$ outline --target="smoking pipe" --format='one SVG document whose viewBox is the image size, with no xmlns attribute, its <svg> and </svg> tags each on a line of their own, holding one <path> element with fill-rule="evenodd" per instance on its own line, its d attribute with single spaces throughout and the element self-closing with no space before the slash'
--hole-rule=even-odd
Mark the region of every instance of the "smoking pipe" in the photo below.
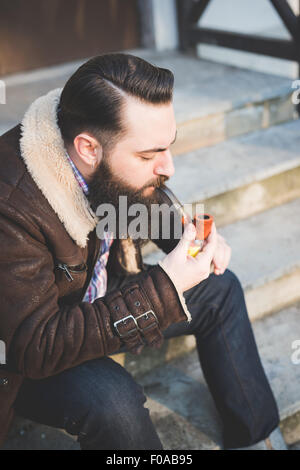
<svg viewBox="0 0 300 470">
<path fill-rule="evenodd" d="M 176 209 L 181 216 L 182 225 L 185 225 L 187 223 L 193 223 L 196 228 L 196 237 L 194 241 L 192 241 L 188 250 L 188 254 L 194 257 L 199 253 L 203 246 L 204 240 L 210 235 L 212 225 L 214 220 L 212 215 L 208 214 L 195 214 L 192 218 L 184 209 L 184 207 L 175 195 L 170 189 L 165 186 L 158 188 L 169 198 Z"/>
</svg>

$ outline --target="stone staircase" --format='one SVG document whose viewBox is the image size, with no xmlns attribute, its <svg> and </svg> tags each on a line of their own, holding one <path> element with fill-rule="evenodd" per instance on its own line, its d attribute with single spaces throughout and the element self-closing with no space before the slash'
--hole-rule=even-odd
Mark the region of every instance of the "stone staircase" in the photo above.
<svg viewBox="0 0 300 470">
<path fill-rule="evenodd" d="M 289 79 L 218 64 L 178 54 L 136 50 L 130 51 L 161 67 L 171 68 L 175 75 L 174 105 L 178 126 L 178 138 L 173 150 L 176 173 L 168 183 L 182 203 L 204 203 L 206 211 L 214 215 L 218 231 L 225 237 L 233 251 L 229 268 L 237 274 L 244 288 L 246 301 L 262 361 L 279 406 L 283 433 L 288 444 L 297 447 L 296 442 L 300 440 L 300 365 L 292 364 L 292 342 L 300 338 L 300 125 L 291 97 L 293 90 Z M 221 424 L 203 376 L 196 353 L 194 337 L 187 336 L 167 340 L 159 351 L 145 350 L 139 358 L 126 353 L 111 356 L 126 368 L 143 386 L 148 399 L 146 404 L 163 443 L 165 449 L 221 449 Z M 5 445 L 5 449 L 79 449 L 77 442 L 65 433 L 18 418 Z M 37 96 L 63 84 L 72 71 L 69 67 L 68 72 L 27 83 L 25 92 L 22 96 L 22 85 L 12 81 L 7 93 L 11 98 L 11 107 L 0 125 L 4 130 L 20 119 L 28 104 Z M 143 250 L 145 262 L 154 264 L 165 255 L 150 242 Z M 16 97 L 26 97 L 17 104 Z"/>
</svg>

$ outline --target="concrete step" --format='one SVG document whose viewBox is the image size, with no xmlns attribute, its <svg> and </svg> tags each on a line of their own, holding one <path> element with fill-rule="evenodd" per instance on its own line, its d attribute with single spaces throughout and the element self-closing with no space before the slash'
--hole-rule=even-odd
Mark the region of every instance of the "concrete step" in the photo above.
<svg viewBox="0 0 300 470">
<path fill-rule="evenodd" d="M 202 147 L 210 146 L 235 136 L 251 132 L 258 129 L 270 127 L 275 124 L 293 119 L 295 115 L 295 110 L 291 100 L 292 88 L 292 79 L 243 69 L 185 55 L 175 52 L 154 52 L 146 49 L 145 51 L 136 51 L 139 55 L 157 66 L 168 68 L 173 72 L 175 77 L 174 104 L 175 113 L 178 124 L 178 136 L 177 141 L 173 147 L 173 154 L 178 155 Z"/>
<path fill-rule="evenodd" d="M 294 444 L 295 445 L 290 446 L 290 450 L 298 450 L 299 452 L 300 448 L 300 441 Z"/>
<path fill-rule="evenodd" d="M 173 148 L 174 155 L 176 155 L 202 147 L 216 144 L 229 138 L 293 119 L 296 115 L 291 99 L 291 95 L 293 91 L 291 79 L 214 63 L 174 52 L 161 52 L 140 49 L 127 51 L 141 57 L 158 66 L 171 69 L 175 76 L 174 106 L 176 118 L 178 125 L 178 139 Z M 0 118 L 0 132 L 2 133 L 20 121 L 31 102 L 38 97 L 57 87 L 62 87 L 71 74 L 85 61 L 85 60 L 2 78 L 6 86 L 6 104 L 1 106 L 2 112 Z"/>
<path fill-rule="evenodd" d="M 60 429 L 50 427 L 19 417 L 15 417 L 12 427 L 9 433 L 8 437 L 1 450 L 80 450 L 80 446 L 76 441 L 77 438 L 67 433 Z"/>
<path fill-rule="evenodd" d="M 205 207 L 205 212 L 213 214 L 218 226 L 225 225 L 286 202 L 300 196 L 300 156 L 299 152 L 300 144 L 300 120 L 296 120 L 275 126 L 266 130 L 262 130 L 227 141 L 210 148 L 204 148 L 188 153 L 174 159 L 175 173 L 168 182 L 168 186 L 172 189 L 182 203 L 203 203 Z"/>
<path fill-rule="evenodd" d="M 170 449 L 186 449 L 190 443 L 185 439 L 180 423 L 176 424 L 176 417 L 179 416 L 195 429 L 200 431 L 192 448 L 217 448 L 222 445 L 220 420 L 200 366 L 197 352 L 194 351 L 184 357 L 173 361 L 160 367 L 141 377 L 139 381 L 143 386 L 149 401 L 150 414 L 166 447 Z M 286 441 L 290 445 L 300 441 L 300 364 L 293 363 L 292 356 L 294 350 L 291 346 L 295 340 L 300 340 L 300 302 L 254 323 L 253 328 L 257 344 L 264 368 L 278 405 L 281 419 L 281 428 Z M 152 404 L 157 402 L 168 411 L 165 417 L 161 417 Z M 184 439 L 180 442 L 177 438 L 178 434 Z M 167 427 L 166 422 L 174 425 Z"/>
<path fill-rule="evenodd" d="M 245 291 L 245 296 L 250 318 L 253 321 L 291 303 L 300 299 L 300 208 L 300 197 L 294 200 L 250 217 L 222 227 L 218 231 L 227 241 L 232 250 L 231 260 L 228 268 L 237 274 Z M 155 264 L 166 255 L 161 251 L 156 251 L 144 257 L 144 261 L 149 264 Z"/>
<path fill-rule="evenodd" d="M 199 364 L 197 352 L 193 351 L 181 358 L 174 360 L 143 375 L 137 377 L 137 381 L 142 384 L 147 398 L 145 405 L 150 410 L 150 414 L 165 449 L 188 450 L 217 450 L 222 448 L 221 425 L 220 419 Z M 296 450 L 300 437 L 300 365 L 292 363 L 293 342 L 300 338 L 300 303 L 296 303 L 291 307 L 284 309 L 269 317 L 263 318 L 253 324 L 254 333 L 264 368 L 275 396 L 279 408 L 281 420 L 281 428 L 286 441 L 290 448 Z M 5 445 L 5 449 L 80 449 L 74 437 L 68 435 L 62 431 L 17 418 L 11 431 L 10 436 Z"/>
</svg>

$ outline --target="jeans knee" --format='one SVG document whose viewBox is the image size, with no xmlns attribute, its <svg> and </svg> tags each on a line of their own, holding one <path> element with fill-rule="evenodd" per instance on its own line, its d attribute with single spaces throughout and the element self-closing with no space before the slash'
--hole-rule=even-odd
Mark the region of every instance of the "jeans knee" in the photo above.
<svg viewBox="0 0 300 470">
<path fill-rule="evenodd" d="M 240 281 L 236 274 L 227 268 L 222 275 L 212 275 L 215 277 L 211 280 L 214 284 L 213 289 L 214 294 L 211 300 L 211 304 L 212 310 L 211 315 L 215 322 L 223 321 L 230 316 L 234 315 L 236 318 L 243 313 L 247 312 L 245 303 L 244 292 Z"/>
<path fill-rule="evenodd" d="M 228 280 L 229 287 L 232 291 L 234 293 L 237 295 L 240 294 L 244 294 L 242 285 L 241 284 L 240 280 L 236 274 L 232 271 L 228 269 L 226 269 L 224 273 L 225 275 L 225 272 Z"/>
<path fill-rule="evenodd" d="M 157 437 L 150 418 L 149 410 L 143 406 L 146 399 L 141 387 L 137 384 L 135 386 L 127 384 L 126 388 L 122 390 L 122 384 L 120 384 L 120 388 L 116 387 L 112 392 L 110 389 L 105 397 L 99 397 L 98 401 L 93 400 L 93 405 L 85 419 L 78 435 L 78 439 L 82 449 L 142 449 L 153 448 L 160 448 L 160 443 Z"/>
<path fill-rule="evenodd" d="M 101 435 L 106 439 L 110 438 L 110 443 L 119 436 L 126 435 L 129 431 L 132 438 L 142 432 L 142 424 L 143 419 L 148 418 L 149 410 L 143 406 L 147 399 L 143 392 L 142 386 L 134 381 L 130 376 L 125 378 L 124 376 L 119 378 L 118 382 L 113 381 L 107 384 L 106 389 L 95 387 L 94 393 L 89 396 L 88 403 L 85 404 L 85 409 L 89 411 L 85 415 L 79 434 L 81 438 L 96 435 Z"/>
<path fill-rule="evenodd" d="M 216 293 L 216 305 L 218 302 L 222 304 L 226 298 L 239 299 L 244 296 L 243 288 L 239 279 L 236 274 L 232 270 L 226 269 L 222 275 L 213 275 L 214 277 L 213 282 L 215 283 L 214 290 Z"/>
<path fill-rule="evenodd" d="M 137 410 L 143 408 L 146 398 L 143 392 L 143 387 L 133 379 L 132 375 L 119 364 L 110 358 L 106 357 L 98 360 L 89 361 L 75 369 L 69 371 L 69 378 L 65 392 L 69 397 L 65 404 L 64 415 L 64 427 L 70 434 L 88 433 L 97 426 L 101 426 L 105 429 L 119 425 L 121 426 L 123 421 L 128 421 L 130 416 L 137 414 Z"/>
<path fill-rule="evenodd" d="M 246 305 L 245 300 L 244 291 L 240 281 L 236 274 L 232 270 L 226 269 L 224 273 L 221 277 L 223 277 L 223 289 L 224 293 L 223 302 L 224 308 L 220 310 L 225 314 L 232 316 L 233 315 L 237 320 L 240 319 L 248 318 L 248 314 Z"/>
<path fill-rule="evenodd" d="M 242 289 L 242 287 L 239 279 L 235 273 L 227 268 L 222 275 L 217 276 L 215 275 L 217 279 L 222 285 L 223 290 L 225 290 L 225 291 L 229 289 L 231 290 L 238 291 Z"/>
<path fill-rule="evenodd" d="M 136 422 L 140 414 L 145 411 L 144 404 L 147 399 L 143 392 L 143 388 L 137 383 L 127 383 L 123 388 L 121 383 L 119 388 L 118 388 L 113 391 L 110 390 L 104 400 L 98 400 L 99 405 L 95 411 L 95 415 L 98 416 L 99 421 L 104 421 L 110 425 L 110 427 L 119 429 L 124 426 L 126 427 L 131 421 Z"/>
</svg>

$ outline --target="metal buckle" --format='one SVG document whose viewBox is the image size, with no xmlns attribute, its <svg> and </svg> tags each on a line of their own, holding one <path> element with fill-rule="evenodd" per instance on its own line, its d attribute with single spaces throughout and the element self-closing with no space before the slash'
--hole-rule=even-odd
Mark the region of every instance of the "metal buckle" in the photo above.
<svg viewBox="0 0 300 470">
<path fill-rule="evenodd" d="M 125 317 L 115 322 L 114 321 L 114 326 L 118 334 L 121 338 L 126 337 L 132 333 L 133 332 L 140 329 L 137 323 L 135 317 L 134 319 L 133 315 L 129 315 Z M 125 333 L 127 334 L 121 334 L 119 331 L 117 327 L 118 324 L 123 322 L 127 319 L 131 319 L 134 321 L 136 328 L 133 329 L 127 332 Z"/>
<path fill-rule="evenodd" d="M 159 323 L 157 318 L 153 310 L 148 310 L 150 311 L 145 312 L 142 314 L 136 317 L 135 316 L 135 320 L 137 320 L 142 317 L 147 316 L 149 315 L 147 314 L 152 314 L 155 320 L 156 325 L 157 324 Z M 144 328 L 140 328 L 138 324 L 138 328 L 141 332 L 146 331 L 151 328 L 153 327 L 154 323 L 151 323 L 151 324 Z"/>
</svg>

